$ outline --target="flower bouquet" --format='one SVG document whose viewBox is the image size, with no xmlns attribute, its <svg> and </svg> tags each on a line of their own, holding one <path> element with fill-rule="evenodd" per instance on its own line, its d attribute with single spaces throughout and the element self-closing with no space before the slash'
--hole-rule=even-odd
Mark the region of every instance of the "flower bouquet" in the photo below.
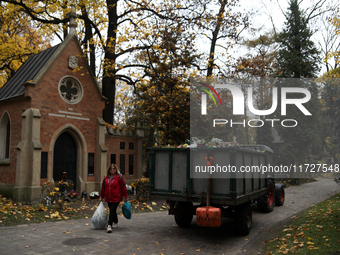
<svg viewBox="0 0 340 255">
<path fill-rule="evenodd" d="M 77 199 L 78 197 L 79 199 L 79 195 L 76 191 L 72 190 L 70 191 L 66 194 L 66 196 L 67 200 L 72 201 L 73 199 L 73 201 Z"/>
</svg>

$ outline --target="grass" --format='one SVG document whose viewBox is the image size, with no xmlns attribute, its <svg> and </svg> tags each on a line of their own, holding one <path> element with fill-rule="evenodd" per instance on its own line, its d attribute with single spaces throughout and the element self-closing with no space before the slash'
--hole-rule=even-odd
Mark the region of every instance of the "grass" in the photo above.
<svg viewBox="0 0 340 255">
<path fill-rule="evenodd" d="M 280 254 L 340 254 L 340 194 L 336 194 L 328 199 L 316 205 L 311 207 L 298 216 L 294 216 L 292 222 L 281 231 L 276 237 L 271 240 L 265 240 L 265 248 L 263 254 L 269 255 Z"/>
</svg>

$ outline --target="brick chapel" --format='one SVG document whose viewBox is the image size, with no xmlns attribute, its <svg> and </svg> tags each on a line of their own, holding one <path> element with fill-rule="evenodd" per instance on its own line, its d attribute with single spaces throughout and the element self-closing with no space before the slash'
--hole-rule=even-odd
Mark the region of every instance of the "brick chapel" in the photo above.
<svg viewBox="0 0 340 255">
<path fill-rule="evenodd" d="M 128 183 L 142 176 L 142 139 L 144 135 L 143 129 L 139 126 L 133 131 L 107 129 L 107 125 L 102 118 L 102 113 L 105 106 L 105 100 L 97 83 L 89 68 L 87 61 L 84 57 L 78 40 L 75 34 L 75 24 L 71 17 L 69 33 L 63 42 L 29 58 L 0 90 L 0 193 L 7 197 L 13 197 L 15 202 L 34 203 L 39 202 L 41 191 L 41 182 L 48 181 L 54 183 L 62 179 L 62 172 L 67 172 L 67 178 L 74 182 L 74 189 L 80 194 L 85 191 L 89 194 L 93 191 L 100 191 L 101 184 L 110 163 L 115 163 L 119 166 L 124 177 Z"/>
</svg>

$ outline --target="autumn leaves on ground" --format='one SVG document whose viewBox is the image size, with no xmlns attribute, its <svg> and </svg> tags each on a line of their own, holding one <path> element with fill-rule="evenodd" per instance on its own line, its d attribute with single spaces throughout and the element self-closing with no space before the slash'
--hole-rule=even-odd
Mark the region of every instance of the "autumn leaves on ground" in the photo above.
<svg viewBox="0 0 340 255">
<path fill-rule="evenodd" d="M 263 240 L 264 250 L 260 254 L 274 255 L 275 254 L 337 254 L 340 250 L 340 193 L 325 201 L 306 210 L 302 213 L 293 217 L 293 221 L 288 225 L 274 237 L 268 240 Z M 16 204 L 10 199 L 0 196 L 0 227 L 34 223 L 52 221 L 56 221 L 83 218 L 91 218 L 100 201 L 97 199 L 82 201 L 80 199 L 75 202 L 68 203 L 64 203 L 62 211 L 58 205 L 43 206 L 45 205 L 32 206 Z M 150 200 L 144 201 L 140 201 L 133 199 L 131 201 L 133 213 L 144 212 L 148 212 L 168 209 L 168 205 L 162 200 L 154 201 Z M 121 208 L 117 211 L 121 214 Z"/>
<path fill-rule="evenodd" d="M 86 218 L 86 217 L 91 218 L 100 202 L 98 199 L 92 199 L 84 201 L 78 200 L 74 202 L 66 202 L 61 206 L 59 204 L 47 206 L 41 204 L 36 206 L 25 205 L 13 203 L 13 200 L 0 196 L 0 227 L 43 222 L 52 221 L 56 221 L 73 219 Z M 146 201 L 138 201 L 137 199 L 129 200 L 132 206 L 132 213 L 157 211 L 162 210 L 167 210 L 168 206 L 163 200 L 155 201 L 148 200 Z M 121 213 L 121 209 L 118 209 L 118 213 Z"/>
<path fill-rule="evenodd" d="M 339 254 L 340 248 L 340 194 L 337 194 L 328 199 L 323 202 L 311 207 L 303 212 L 303 213 L 293 217 L 293 220 L 290 225 L 286 226 L 276 237 L 270 240 L 264 240 L 265 248 L 263 254 L 271 255 L 278 254 Z"/>
</svg>

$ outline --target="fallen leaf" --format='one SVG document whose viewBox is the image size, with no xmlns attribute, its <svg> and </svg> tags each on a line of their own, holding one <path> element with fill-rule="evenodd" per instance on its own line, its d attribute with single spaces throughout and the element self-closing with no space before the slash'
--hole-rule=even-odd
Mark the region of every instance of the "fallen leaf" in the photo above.
<svg viewBox="0 0 340 255">
<path fill-rule="evenodd" d="M 145 206 L 151 211 L 154 211 L 154 209 L 149 205 Z"/>
</svg>

